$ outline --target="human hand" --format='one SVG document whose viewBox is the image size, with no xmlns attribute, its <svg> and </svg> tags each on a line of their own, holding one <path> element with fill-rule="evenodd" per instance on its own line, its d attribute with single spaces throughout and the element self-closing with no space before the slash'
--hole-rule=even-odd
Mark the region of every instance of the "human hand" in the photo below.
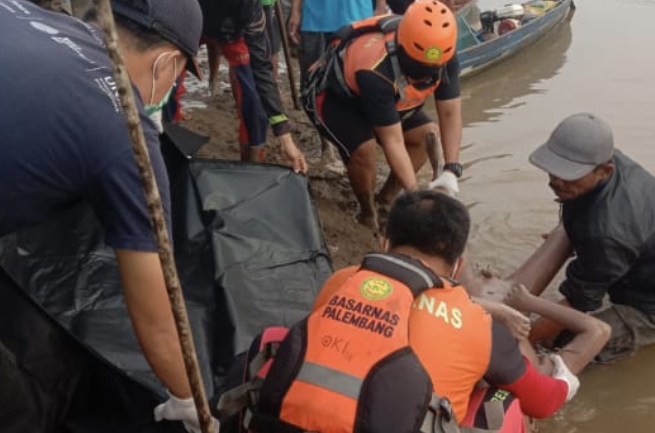
<svg viewBox="0 0 655 433">
<path fill-rule="evenodd" d="M 282 158 L 287 164 L 291 166 L 295 173 L 301 173 L 306 174 L 308 170 L 307 163 L 303 154 L 297 147 L 290 133 L 286 133 L 278 137 L 281 149 L 281 154 Z"/>
<path fill-rule="evenodd" d="M 529 318 L 515 309 L 505 304 L 500 304 L 494 317 L 506 326 L 517 340 L 524 340 L 528 338 L 531 328 L 531 322 Z"/>
<path fill-rule="evenodd" d="M 446 169 L 437 179 L 433 181 L 428 184 L 428 189 L 440 189 L 452 197 L 455 197 L 459 192 L 458 181 L 456 175 Z"/>
<path fill-rule="evenodd" d="M 550 358 L 553 364 L 553 368 L 552 377 L 563 381 L 567 383 L 568 389 L 566 399 L 567 402 L 571 400 L 576 394 L 579 388 L 580 384 L 578 377 L 571 372 L 564 362 L 560 355 L 552 353 L 550 354 Z"/>
<path fill-rule="evenodd" d="M 376 6 L 376 7 L 374 11 L 374 15 L 377 16 L 388 14 L 387 13 L 386 5 L 384 6 Z"/>
<path fill-rule="evenodd" d="M 522 284 L 512 283 L 503 301 L 504 303 L 513 308 L 520 311 L 528 311 L 527 302 L 531 295 L 532 296 L 525 286 Z"/>
<path fill-rule="evenodd" d="M 181 421 L 188 433 L 202 433 L 195 405 L 193 398 L 181 399 L 169 394 L 170 399 L 154 408 L 154 414 L 155 421 L 159 422 L 163 420 L 176 421 Z M 213 417 L 213 426 L 214 433 L 219 433 L 220 423 Z"/>
<path fill-rule="evenodd" d="M 288 22 L 288 33 L 291 40 L 296 44 L 300 44 L 300 39 L 299 30 L 301 18 L 299 13 L 292 11 L 290 14 Z"/>
</svg>

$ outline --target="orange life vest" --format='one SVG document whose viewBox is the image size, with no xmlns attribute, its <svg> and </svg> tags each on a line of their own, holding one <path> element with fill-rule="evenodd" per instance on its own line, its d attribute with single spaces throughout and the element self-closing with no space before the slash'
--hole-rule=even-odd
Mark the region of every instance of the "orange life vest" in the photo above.
<svg viewBox="0 0 655 433">
<path fill-rule="evenodd" d="M 375 33 L 362 35 L 352 42 L 347 48 L 344 55 L 344 74 L 345 84 L 355 95 L 359 95 L 359 88 L 356 81 L 356 72 L 363 70 L 373 70 L 389 56 L 394 54 L 389 52 L 389 45 L 395 43 L 395 32 L 393 33 Z M 430 86 L 423 89 L 418 89 L 406 81 L 405 76 L 397 76 L 403 72 L 394 72 L 394 87 L 399 97 L 396 103 L 396 109 L 400 112 L 421 106 L 433 93 L 440 84 L 439 80 Z"/>
<path fill-rule="evenodd" d="M 366 256 L 359 269 L 322 305 L 307 318 L 293 327 L 279 349 L 261 391 L 259 403 L 249 424 L 251 430 L 258 433 L 298 433 L 302 432 L 347 433 L 396 431 L 433 433 L 443 431 L 459 431 L 448 400 L 434 393 L 430 377 L 409 344 L 409 322 L 416 298 L 430 288 L 452 288 L 450 281 L 441 279 L 419 261 L 398 254 L 371 254 Z"/>
<path fill-rule="evenodd" d="M 328 87 L 340 94 L 350 98 L 360 93 L 355 78 L 356 72 L 360 70 L 372 70 L 390 55 L 394 77 L 392 81 L 398 96 L 396 107 L 398 111 L 405 111 L 420 106 L 439 86 L 440 80 L 425 88 L 419 89 L 409 83 L 400 68 L 396 52 L 395 35 L 401 16 L 393 15 L 382 15 L 355 22 L 340 29 L 321 58 L 311 66 L 303 92 L 304 108 L 314 122 L 320 122 L 316 117 L 316 96 Z"/>
</svg>

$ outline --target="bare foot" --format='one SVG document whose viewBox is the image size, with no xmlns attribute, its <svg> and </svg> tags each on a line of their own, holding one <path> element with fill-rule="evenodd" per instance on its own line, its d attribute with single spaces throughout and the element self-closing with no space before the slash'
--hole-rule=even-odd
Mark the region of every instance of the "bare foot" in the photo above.
<svg viewBox="0 0 655 433">
<path fill-rule="evenodd" d="M 367 213 L 360 212 L 355 218 L 358 223 L 367 227 L 376 232 L 379 232 L 379 227 L 378 218 L 376 213 L 371 214 Z"/>
</svg>

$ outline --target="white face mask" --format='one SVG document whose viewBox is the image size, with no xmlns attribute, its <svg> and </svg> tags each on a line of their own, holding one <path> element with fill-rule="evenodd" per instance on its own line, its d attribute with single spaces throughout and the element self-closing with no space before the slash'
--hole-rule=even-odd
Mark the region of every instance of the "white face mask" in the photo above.
<svg viewBox="0 0 655 433">
<path fill-rule="evenodd" d="M 153 61 L 152 76 L 151 97 L 149 103 L 145 105 L 146 112 L 149 116 L 162 110 L 162 109 L 168 101 L 172 93 L 172 91 L 178 76 L 177 71 L 177 58 L 174 58 L 174 71 L 173 82 L 168 90 L 162 99 L 159 103 L 155 104 L 154 100 L 156 88 L 156 84 L 155 73 L 158 62 L 163 58 L 176 53 L 172 51 L 168 52 L 162 53 Z"/>
</svg>

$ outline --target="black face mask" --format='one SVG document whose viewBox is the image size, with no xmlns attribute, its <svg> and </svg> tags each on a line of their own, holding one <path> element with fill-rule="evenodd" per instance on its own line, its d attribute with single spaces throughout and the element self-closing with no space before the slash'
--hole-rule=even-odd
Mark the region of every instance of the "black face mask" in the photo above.
<svg viewBox="0 0 655 433">
<path fill-rule="evenodd" d="M 398 47 L 397 54 L 401 71 L 409 78 L 412 80 L 412 86 L 418 89 L 424 89 L 432 86 L 441 79 L 443 67 L 423 64 L 412 59 L 408 56 L 402 47 Z"/>
</svg>

